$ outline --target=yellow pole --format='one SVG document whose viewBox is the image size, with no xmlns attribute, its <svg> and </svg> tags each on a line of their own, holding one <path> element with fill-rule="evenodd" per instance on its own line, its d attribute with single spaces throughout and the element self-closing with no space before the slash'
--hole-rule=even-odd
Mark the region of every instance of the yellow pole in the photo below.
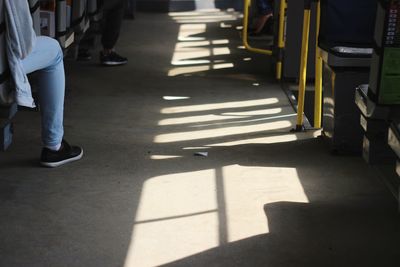
<svg viewBox="0 0 400 267">
<path fill-rule="evenodd" d="M 276 78 L 277 80 L 281 80 L 282 78 L 282 62 L 280 59 L 278 62 L 277 60 L 276 67 Z"/>
<path fill-rule="evenodd" d="M 322 112 L 322 81 L 323 63 L 321 55 L 319 49 L 318 45 L 318 41 L 320 25 L 320 0 L 318 0 L 317 3 L 317 10 L 316 33 L 316 52 L 315 79 L 315 88 L 314 111 L 314 128 L 321 128 Z"/>
<path fill-rule="evenodd" d="M 243 34 L 242 38 L 243 40 L 243 44 L 247 50 L 251 51 L 252 52 L 268 55 L 272 55 L 272 50 L 271 50 L 256 48 L 251 47 L 248 42 L 248 27 L 249 13 L 249 9 L 251 4 L 251 0 L 244 0 L 244 5 L 243 24 Z"/>
<path fill-rule="evenodd" d="M 285 24 L 285 11 L 287 7 L 287 5 L 286 0 L 280 0 L 279 24 L 278 41 L 278 56 L 277 63 L 276 76 L 277 80 L 281 80 L 282 78 L 282 68 L 283 54 L 283 50 L 285 46 L 284 34 Z"/>
<path fill-rule="evenodd" d="M 299 131 L 303 129 L 303 125 L 304 119 L 303 115 L 304 111 L 305 93 L 306 85 L 307 71 L 308 49 L 309 40 L 310 22 L 310 18 L 311 12 L 310 7 L 304 8 L 303 31 L 302 39 L 301 60 L 300 72 L 299 83 L 298 102 L 297 121 L 296 130 Z"/>
</svg>

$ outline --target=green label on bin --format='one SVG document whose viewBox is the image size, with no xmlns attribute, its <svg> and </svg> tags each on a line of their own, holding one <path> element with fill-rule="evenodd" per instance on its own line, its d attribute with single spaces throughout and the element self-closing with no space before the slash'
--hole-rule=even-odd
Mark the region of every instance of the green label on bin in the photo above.
<svg viewBox="0 0 400 267">
<path fill-rule="evenodd" d="M 382 68 L 381 84 L 380 87 L 379 100 L 380 104 L 400 104 L 400 48 L 386 48 L 384 52 L 384 56 Z"/>
</svg>

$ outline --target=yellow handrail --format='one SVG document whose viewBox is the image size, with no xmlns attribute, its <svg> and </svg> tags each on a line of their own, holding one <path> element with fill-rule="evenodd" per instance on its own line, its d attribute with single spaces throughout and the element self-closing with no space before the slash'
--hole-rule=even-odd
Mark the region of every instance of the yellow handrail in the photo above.
<svg viewBox="0 0 400 267">
<path fill-rule="evenodd" d="M 320 17 L 321 13 L 320 6 L 320 1 L 318 0 L 317 2 L 316 35 L 316 56 L 315 61 L 316 59 L 315 72 L 315 84 L 314 107 L 314 128 L 321 128 L 322 112 L 322 89 L 323 91 L 322 84 L 323 62 L 320 51 L 318 45 L 318 41 L 320 25 Z"/>
<path fill-rule="evenodd" d="M 281 81 L 282 77 L 282 68 L 283 54 L 283 50 L 285 47 L 285 38 L 284 34 L 285 28 L 285 11 L 287 7 L 287 3 L 286 0 L 280 0 L 279 24 L 278 35 L 278 53 L 277 58 L 276 75 L 276 79 Z"/>
<path fill-rule="evenodd" d="M 272 50 L 263 49 L 259 48 L 254 48 L 249 45 L 248 40 L 248 27 L 249 13 L 249 9 L 251 5 L 251 0 L 244 0 L 244 7 L 243 26 L 243 34 L 242 38 L 243 40 L 243 44 L 247 50 L 248 50 L 252 52 L 268 55 L 272 55 L 273 54 Z"/>
<path fill-rule="evenodd" d="M 297 119 L 296 130 L 299 131 L 303 130 L 304 116 L 305 88 L 306 90 L 307 67 L 308 52 L 309 38 L 310 26 L 311 8 L 305 8 L 304 10 L 303 29 L 302 38 L 301 61 L 300 69 L 299 86 L 298 98 Z"/>
</svg>

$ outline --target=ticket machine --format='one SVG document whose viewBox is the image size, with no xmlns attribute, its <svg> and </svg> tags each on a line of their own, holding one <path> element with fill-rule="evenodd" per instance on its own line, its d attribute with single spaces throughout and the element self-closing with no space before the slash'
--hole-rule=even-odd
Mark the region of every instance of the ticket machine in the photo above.
<svg viewBox="0 0 400 267">
<path fill-rule="evenodd" d="M 388 147 L 388 143 L 400 158 L 400 148 L 397 144 L 400 138 L 399 131 L 400 105 L 400 0 L 380 0 L 378 4 L 374 38 L 374 48 L 371 63 L 371 68 L 369 84 L 359 87 L 356 94 L 356 102 L 361 112 L 361 124 L 364 130 L 363 155 L 367 162 L 374 163 L 387 162 L 394 159 L 394 155 Z M 388 128 L 390 137 L 388 141 Z"/>
</svg>

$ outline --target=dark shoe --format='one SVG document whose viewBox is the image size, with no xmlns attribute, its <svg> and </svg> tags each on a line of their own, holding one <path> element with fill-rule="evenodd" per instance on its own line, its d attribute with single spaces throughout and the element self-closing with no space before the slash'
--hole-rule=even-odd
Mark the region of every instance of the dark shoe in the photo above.
<svg viewBox="0 0 400 267">
<path fill-rule="evenodd" d="M 92 59 L 92 57 L 89 51 L 87 50 L 79 50 L 78 53 L 77 60 L 80 61 L 88 61 Z"/>
<path fill-rule="evenodd" d="M 115 52 L 114 51 L 108 54 L 104 54 L 103 52 L 100 52 L 100 61 L 102 65 L 110 66 L 114 66 L 123 65 L 127 63 L 128 62 L 127 58 L 123 57 L 119 55 Z"/>
<path fill-rule="evenodd" d="M 70 162 L 78 160 L 82 158 L 83 154 L 83 150 L 81 147 L 75 146 L 71 146 L 64 140 L 63 140 L 60 148 L 58 151 L 54 151 L 47 148 L 43 148 L 41 155 L 41 162 L 40 162 L 42 166 L 54 168 Z"/>
</svg>

